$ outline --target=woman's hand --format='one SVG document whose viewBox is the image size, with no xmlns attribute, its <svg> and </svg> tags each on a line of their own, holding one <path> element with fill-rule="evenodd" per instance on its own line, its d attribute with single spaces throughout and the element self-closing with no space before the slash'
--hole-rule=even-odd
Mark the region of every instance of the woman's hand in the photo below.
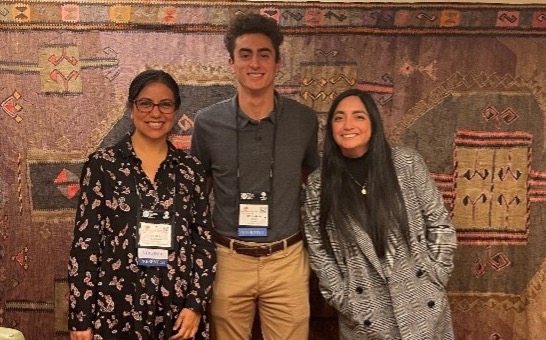
<svg viewBox="0 0 546 340">
<path fill-rule="evenodd" d="M 199 324 L 201 316 L 201 314 L 190 309 L 184 308 L 180 313 L 175 323 L 173 329 L 175 330 L 175 334 L 169 339 L 175 340 L 176 339 L 190 339 L 194 337 L 198 329 Z"/>
<path fill-rule="evenodd" d="M 70 340 L 92 340 L 93 336 L 92 331 L 91 329 L 88 329 L 84 331 L 71 331 L 70 334 Z"/>
</svg>

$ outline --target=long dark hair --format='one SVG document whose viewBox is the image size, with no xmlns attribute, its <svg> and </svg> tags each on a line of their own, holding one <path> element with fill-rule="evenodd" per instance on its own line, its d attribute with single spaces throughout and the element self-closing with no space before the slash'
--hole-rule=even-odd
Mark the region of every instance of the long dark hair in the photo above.
<svg viewBox="0 0 546 340">
<path fill-rule="evenodd" d="M 379 110 L 371 95 L 358 89 L 349 89 L 338 95 L 334 100 L 328 112 L 325 135 L 321 175 L 320 226 L 323 236 L 327 236 L 326 227 L 328 221 L 332 221 L 345 237 L 351 237 L 350 220 L 357 221 L 369 235 L 372 241 L 376 252 L 379 257 L 384 257 L 386 253 L 389 229 L 397 226 L 402 233 L 406 243 L 409 243 L 409 228 L 402 193 L 397 178 L 391 152 L 391 148 L 387 140 Z M 350 96 L 355 96 L 359 98 L 367 109 L 371 122 L 372 131 L 367 152 L 368 171 L 366 176 L 367 196 L 363 197 L 352 182 L 340 148 L 333 138 L 332 121 L 333 116 L 341 100 Z"/>
</svg>

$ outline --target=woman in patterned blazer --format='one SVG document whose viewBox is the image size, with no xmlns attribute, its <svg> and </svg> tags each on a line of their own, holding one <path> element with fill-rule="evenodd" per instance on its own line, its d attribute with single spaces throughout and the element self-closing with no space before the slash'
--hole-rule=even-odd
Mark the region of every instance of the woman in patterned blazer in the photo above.
<svg viewBox="0 0 546 340">
<path fill-rule="evenodd" d="M 442 198 L 421 156 L 415 151 L 405 147 L 391 147 L 387 141 L 378 108 L 370 95 L 357 89 L 350 89 L 340 94 L 334 101 L 328 114 L 322 166 L 309 176 L 305 204 L 305 232 L 309 249 L 311 266 L 318 276 L 321 293 L 338 312 L 340 339 L 454 339 L 451 317 L 446 291 L 446 285 L 453 269 L 453 258 L 456 247 L 456 234 L 443 203 Z"/>
</svg>

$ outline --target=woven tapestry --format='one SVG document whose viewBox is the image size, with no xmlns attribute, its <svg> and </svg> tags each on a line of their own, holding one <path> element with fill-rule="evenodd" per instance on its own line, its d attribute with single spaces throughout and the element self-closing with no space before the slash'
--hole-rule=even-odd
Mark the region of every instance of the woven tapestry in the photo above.
<svg viewBox="0 0 546 340">
<path fill-rule="evenodd" d="M 411 145 L 423 155 L 450 211 L 459 236 L 454 270 L 448 289 L 457 339 L 542 339 L 546 333 L 546 5 L 325 3 L 307 2 L 159 1 L 129 0 L 35 1 L 0 1 L 0 326 L 20 329 L 28 340 L 67 339 L 67 265 L 82 162 L 96 148 L 114 143 L 132 128 L 124 107 L 129 83 L 136 74 L 148 68 L 160 68 L 172 74 L 181 87 L 182 111 L 171 139 L 180 148 L 188 150 L 195 111 L 236 93 L 222 35 L 231 18 L 239 13 L 256 12 L 276 19 L 286 34 L 281 50 L 282 67 L 275 80 L 278 92 L 315 108 L 323 127 L 325 114 L 336 94 L 352 86 L 371 92 L 378 103 L 392 144 Z M 312 308 L 311 339 L 337 339 L 335 314 L 321 298 L 314 284 L 311 295 Z"/>
</svg>

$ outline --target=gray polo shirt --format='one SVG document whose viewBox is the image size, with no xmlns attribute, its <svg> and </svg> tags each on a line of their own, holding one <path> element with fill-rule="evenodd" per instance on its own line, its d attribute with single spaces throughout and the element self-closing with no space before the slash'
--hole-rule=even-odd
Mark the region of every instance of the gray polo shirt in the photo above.
<svg viewBox="0 0 546 340">
<path fill-rule="evenodd" d="M 267 191 L 271 192 L 268 237 L 241 238 L 248 241 L 269 242 L 281 240 L 300 230 L 301 182 L 302 168 L 313 169 L 319 166 L 317 146 L 318 121 L 316 111 L 294 100 L 276 94 L 276 109 L 269 117 L 255 122 L 241 112 L 237 112 L 237 96 L 210 106 L 198 112 L 195 119 L 191 145 L 191 153 L 199 158 L 204 165 L 208 175 L 213 177 L 214 208 L 213 219 L 215 231 L 227 237 L 237 238 L 238 216 L 238 186 L 242 192 L 252 192 Z M 272 190 L 269 173 L 273 168 Z M 237 179 L 237 165 L 240 170 L 240 180 Z"/>
</svg>

